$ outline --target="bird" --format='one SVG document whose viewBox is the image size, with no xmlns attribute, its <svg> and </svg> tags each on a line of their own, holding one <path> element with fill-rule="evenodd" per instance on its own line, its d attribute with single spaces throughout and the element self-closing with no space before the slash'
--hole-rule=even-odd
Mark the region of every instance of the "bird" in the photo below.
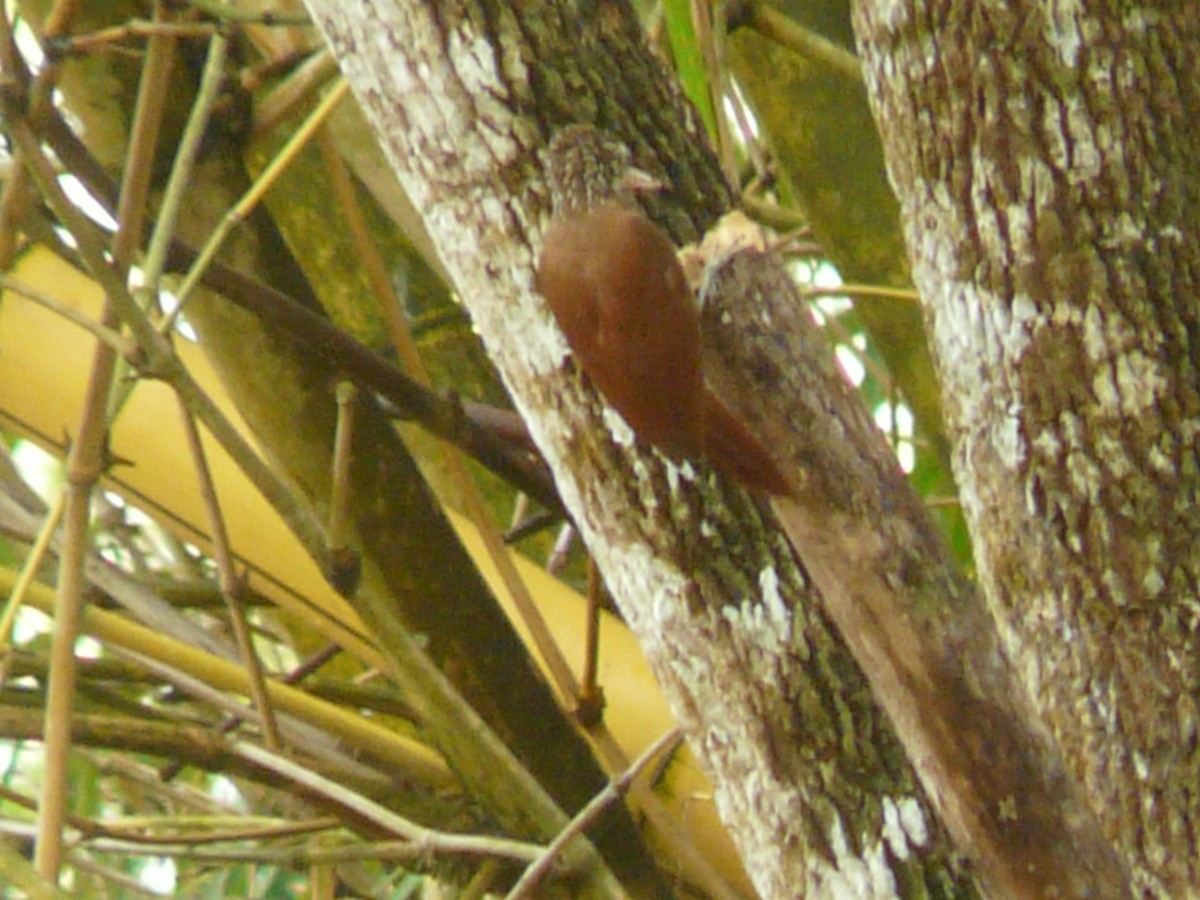
<svg viewBox="0 0 1200 900">
<path fill-rule="evenodd" d="M 705 459 L 718 471 L 756 492 L 774 495 L 790 494 L 790 485 L 765 447 L 707 386 L 703 372 L 698 308 L 669 234 L 646 215 L 636 200 L 639 193 L 662 189 L 661 183 L 633 164 L 628 148 L 591 125 L 571 125 L 557 132 L 544 153 L 547 183 L 555 206 L 537 264 L 535 282 L 586 377 L 629 426 L 638 441 L 653 446 L 673 461 Z"/>
</svg>

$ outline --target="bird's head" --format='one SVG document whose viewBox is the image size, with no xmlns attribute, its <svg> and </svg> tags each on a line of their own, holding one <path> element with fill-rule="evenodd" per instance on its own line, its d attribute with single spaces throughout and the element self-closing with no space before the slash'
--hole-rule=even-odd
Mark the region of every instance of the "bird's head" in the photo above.
<svg viewBox="0 0 1200 900">
<path fill-rule="evenodd" d="M 543 153 L 546 178 L 553 199 L 555 215 L 585 213 L 613 200 L 629 208 L 637 208 L 637 195 L 663 191 L 667 186 L 647 172 L 634 166 L 631 153 L 626 146 L 591 125 L 579 124 L 569 126 L 557 132 Z"/>
</svg>

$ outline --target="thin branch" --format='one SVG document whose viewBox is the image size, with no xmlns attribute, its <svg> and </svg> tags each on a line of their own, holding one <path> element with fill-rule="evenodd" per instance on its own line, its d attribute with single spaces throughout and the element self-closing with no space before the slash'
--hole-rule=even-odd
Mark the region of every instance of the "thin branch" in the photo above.
<svg viewBox="0 0 1200 900">
<path fill-rule="evenodd" d="M 224 80 L 224 64 L 228 40 L 219 33 L 213 36 L 198 90 L 176 152 L 164 194 L 143 260 L 144 288 L 140 291 L 156 301 L 165 262 L 209 121 Z M 135 240 L 140 231 L 130 236 Z"/>
<path fill-rule="evenodd" d="M 920 303 L 920 297 L 917 291 L 910 289 L 897 288 L 875 285 L 851 284 L 844 284 L 832 287 L 816 286 L 804 288 L 800 293 L 805 299 L 832 298 L 850 298 L 858 300 L 880 300 L 901 301 L 907 303 Z"/>
<path fill-rule="evenodd" d="M 68 768 L 71 739 L 71 716 L 76 688 L 74 648 L 82 617 L 86 582 L 85 567 L 89 549 L 87 532 L 92 491 L 104 467 L 107 436 L 106 405 L 116 357 L 110 346 L 97 342 L 78 432 L 67 462 L 62 553 L 59 560 L 58 589 L 53 611 L 54 622 L 44 731 L 45 763 L 40 795 L 35 863 L 40 876 L 56 884 L 62 859 L 62 835 L 68 788 Z"/>
<path fill-rule="evenodd" d="M 138 347 L 136 343 L 116 330 L 88 317 L 66 303 L 56 298 L 5 274 L 0 273 L 0 288 L 21 296 L 49 310 L 89 332 L 99 341 L 107 345 L 117 354 L 126 359 L 136 360 L 138 355 Z"/>
<path fill-rule="evenodd" d="M 171 74 L 174 65 L 176 44 L 173 36 L 155 35 L 150 38 L 140 79 L 128 153 L 122 175 L 122 183 L 116 212 L 117 230 L 113 240 L 112 253 L 118 271 L 127 273 L 140 242 L 147 213 L 148 199 L 154 168 L 154 158 L 160 135 Z M 158 0 L 154 13 L 156 22 L 168 22 L 171 15 L 169 2 Z M 52 121 L 58 121 L 57 112 Z"/>
<path fill-rule="evenodd" d="M 468 883 L 464 886 L 458 897 L 458 900 L 479 900 L 484 897 L 501 873 L 501 865 L 496 859 L 485 859 Z"/>
<path fill-rule="evenodd" d="M 16 44 L 11 23 L 6 14 L 7 8 L 0 10 L 0 77 L 12 81 L 18 81 L 27 73 Z"/>
<path fill-rule="evenodd" d="M 499 838 L 455 834 L 424 828 L 363 797 L 349 792 L 343 787 L 291 761 L 248 742 L 236 742 L 231 749 L 234 754 L 272 771 L 355 812 L 382 829 L 414 843 L 428 852 L 461 853 L 504 858 L 530 862 L 539 858 L 545 848 L 535 844 Z"/>
<path fill-rule="evenodd" d="M 728 120 L 723 108 L 728 95 L 729 80 L 723 43 L 719 45 L 714 32 L 717 27 L 724 27 L 723 5 L 704 2 L 691 2 L 690 6 L 691 18 L 696 42 L 701 52 L 713 110 L 714 140 L 721 165 L 729 184 L 737 183 L 737 149 L 733 142 Z"/>
<path fill-rule="evenodd" d="M 230 752 L 228 743 L 202 727 L 162 723 L 129 716 L 105 716 L 76 713 L 74 723 L 79 745 L 106 751 L 106 760 L 110 762 L 118 757 L 113 751 L 178 759 L 203 771 L 247 780 L 273 791 L 281 791 L 280 777 L 274 770 L 265 768 Z M 40 711 L 0 706 L 0 736 L 12 739 L 37 739 Z M 68 833 L 74 842 L 81 836 L 102 840 L 107 832 L 102 824 L 79 816 L 67 815 Z M 37 801 L 0 786 L 0 796 L 5 802 L 36 811 Z M 391 782 L 382 776 L 365 783 L 365 789 L 386 791 Z M 0 833 L 14 834 L 12 819 L 0 819 Z M 158 852 L 160 848 L 141 840 L 130 842 L 151 852 Z M 338 777 L 345 777 L 341 769 L 336 769 Z M 30 825 L 31 836 L 37 830 Z"/>
<path fill-rule="evenodd" d="M 410 710 L 397 700 L 393 703 L 380 702 L 378 697 L 372 696 L 362 689 L 336 681 L 335 683 L 345 691 L 334 697 L 313 688 L 311 682 L 306 687 L 307 692 L 317 698 L 336 703 L 341 699 L 346 700 L 344 704 L 360 709 L 369 708 L 411 718 Z M 280 679 L 280 683 L 287 685 L 296 685 L 342 651 L 338 644 L 330 643 L 323 650 L 319 651 Z M 228 714 L 218 730 L 223 735 L 232 733 L 245 719 L 241 712 Z M 163 767 L 158 774 L 159 781 L 166 782 L 174 778 L 182 768 L 182 764 L 176 762 Z"/>
<path fill-rule="evenodd" d="M 90 749 L 82 753 L 101 775 L 128 782 L 134 793 L 144 796 L 178 814 L 194 814 L 217 815 L 236 813 L 240 811 L 240 806 L 224 802 L 196 786 L 166 781 L 160 776 L 160 770 L 131 754 L 122 754 Z M 176 760 L 181 768 L 187 763 Z"/>
<path fill-rule="evenodd" d="M 49 162 L 43 154 L 36 138 L 9 98 L 5 96 L 0 112 L 15 145 L 26 154 L 28 168 L 55 213 L 77 240 L 81 257 L 123 320 L 128 324 L 146 355 L 148 370 L 171 385 L 191 410 L 204 424 L 259 491 L 277 511 L 313 557 L 323 566 L 326 554 L 323 530 L 312 513 L 286 484 L 268 467 L 187 371 L 169 344 L 144 314 L 107 261 L 87 222 L 63 191 Z"/>
<path fill-rule="evenodd" d="M 75 850 L 70 853 L 70 862 L 77 873 L 87 873 L 108 883 L 109 887 L 103 891 L 105 896 L 116 896 L 150 898 L 148 900 L 161 900 L 163 895 L 147 889 L 137 878 L 98 863 L 84 853 Z"/>
<path fill-rule="evenodd" d="M 98 824 L 94 834 L 151 846 L 162 845 L 185 845 L 194 846 L 233 842 L 272 840 L 339 830 L 343 825 L 337 817 L 329 816 L 300 822 L 274 818 L 248 816 L 238 811 L 228 815 L 182 816 L 174 813 L 164 816 L 136 816 Z M 168 833 L 160 833 L 155 829 L 161 829 Z"/>
<path fill-rule="evenodd" d="M 336 392 L 337 408 L 329 505 L 330 509 L 328 532 L 330 559 L 329 577 L 343 593 L 350 593 L 357 586 L 361 571 L 361 559 L 357 550 L 351 546 L 351 527 L 353 439 L 355 430 L 357 390 L 353 382 L 343 381 L 338 384 Z"/>
<path fill-rule="evenodd" d="M 421 843 L 406 841 L 348 842 L 336 845 L 318 845 L 273 848 L 199 847 L 189 841 L 180 841 L 173 844 L 149 844 L 131 839 L 96 837 L 87 840 L 85 846 L 92 853 L 118 854 L 128 856 L 168 856 L 175 859 L 214 863 L 243 863 L 295 867 L 317 865 L 333 865 L 369 861 L 394 862 L 418 862 L 429 859 L 429 848 Z M 488 851 L 469 847 L 463 848 L 445 847 L 438 850 L 445 855 L 482 856 Z M 22 837 L 29 830 L 18 823 L 1 823 L 0 832 Z M 486 855 L 486 861 L 512 858 L 501 853 Z M 69 896 L 64 894 L 53 894 L 55 898 Z"/>
<path fill-rule="evenodd" d="M 681 739 L 679 728 L 672 728 L 647 748 L 625 772 L 615 778 L 584 807 L 580 810 L 534 863 L 529 866 L 507 896 L 505 900 L 518 900 L 531 896 L 550 869 L 558 855 L 571 839 L 581 834 L 600 817 L 607 808 L 620 800 L 629 789 L 634 779 L 663 751 L 678 744 Z"/>
<path fill-rule="evenodd" d="M 65 492 L 60 492 L 55 501 L 47 512 L 33 545 L 23 561 L 19 577 L 10 594 L 0 620 L 0 646 L 7 645 L 17 612 L 30 585 L 35 579 L 63 514 L 66 497 Z"/>
<path fill-rule="evenodd" d="M 44 731 L 45 762 L 39 805 L 35 865 L 40 876 L 57 885 L 63 850 L 62 832 L 66 810 L 72 710 L 76 685 L 74 645 L 82 619 L 86 581 L 85 569 L 89 548 L 87 533 L 92 491 L 106 464 L 105 458 L 108 435 L 106 405 L 118 358 L 113 348 L 98 340 L 95 348 L 77 435 L 67 461 L 62 554 L 59 559 L 59 579 L 54 611 L 55 627 L 52 639 Z M 25 119 L 10 124 L 10 135 L 19 130 L 27 134 L 24 143 L 14 142 L 24 164 L 7 185 L 0 232 L 18 218 L 28 191 L 19 186 L 31 177 L 35 184 L 54 175 Z M 44 22 L 43 34 L 46 41 L 66 33 L 82 5 L 81 0 L 57 0 Z M 30 97 L 30 115 L 36 117 L 52 106 L 51 94 L 58 67 L 48 64 L 36 79 Z M 106 299 L 101 325 L 112 330 L 118 325 L 111 299 Z M 4 118 L 9 119 L 12 97 L 4 96 Z M 8 248 L 2 248 L 0 257 L 7 257 Z"/>
<path fill-rule="evenodd" d="M 957 507 L 961 506 L 961 500 L 956 496 L 948 497 L 926 497 L 924 500 L 926 506 L 930 508 L 938 508 Z"/>
<path fill-rule="evenodd" d="M 806 219 L 800 212 L 758 198 L 748 193 L 743 193 L 739 201 L 740 206 L 750 219 L 784 234 L 805 229 L 808 223 Z"/>
<path fill-rule="evenodd" d="M 494 522 L 478 487 L 464 463 L 459 448 L 452 443 L 446 443 L 446 463 L 460 496 L 464 510 L 475 526 L 483 542 L 485 551 L 499 574 L 514 605 L 549 673 L 560 703 L 569 706 L 577 703 L 580 691 L 578 681 L 518 570 Z M 346 219 L 393 343 L 410 377 L 428 388 L 430 380 L 407 323 L 396 313 L 401 307 L 358 205 L 348 173 L 327 132 L 323 130 L 320 145 L 327 170 L 342 212 Z"/>
<path fill-rule="evenodd" d="M 186 439 L 199 483 L 200 493 L 208 521 L 221 592 L 226 602 L 240 658 L 249 678 L 252 698 L 259 715 L 266 743 L 272 750 L 278 750 L 281 745 L 277 723 L 269 698 L 261 665 L 254 648 L 251 631 L 241 597 L 243 580 L 237 573 L 227 530 L 199 432 L 193 417 L 181 401 L 181 418 Z"/>
<path fill-rule="evenodd" d="M 565 515 L 552 478 L 528 439 L 518 440 L 511 422 L 516 416 L 509 411 L 501 421 L 495 421 L 495 410 L 477 404 L 449 401 L 414 381 L 384 357 L 364 346 L 322 316 L 283 293 L 221 263 L 209 266 L 202 283 L 269 325 L 298 338 L 313 355 L 383 397 L 435 435 L 455 444 L 492 471 L 534 498 L 547 509 Z M 51 113 L 46 120 L 46 137 L 57 155 L 100 201 L 111 207 L 117 191 L 103 169 L 58 114 Z M 181 241 L 173 241 L 168 262 L 170 266 L 188 266 L 196 259 L 196 251 Z"/>
<path fill-rule="evenodd" d="M 285 80 L 269 89 L 265 96 L 259 97 L 257 92 L 253 123 L 250 129 L 249 139 L 253 141 L 269 133 L 296 110 L 297 106 L 307 98 L 321 84 L 338 75 L 337 62 L 328 51 L 322 48 L 308 56 Z"/>
<path fill-rule="evenodd" d="M 348 84 L 340 80 L 322 100 L 241 198 L 220 222 L 197 257 L 177 290 L 179 305 L 162 325 L 164 331 L 169 329 L 186 304 L 193 290 L 202 279 L 228 234 L 247 218 L 263 197 L 325 121 L 348 92 Z"/>
<path fill-rule="evenodd" d="M 190 38 L 210 39 L 217 32 L 217 26 L 211 23 L 196 22 L 186 23 L 154 22 L 134 19 L 122 25 L 106 27 L 84 34 L 76 35 L 55 44 L 53 48 L 55 57 L 77 56 L 87 53 L 105 50 L 126 50 L 117 45 L 131 38 L 169 37 L 173 39 Z"/>
<path fill-rule="evenodd" d="M 290 13 L 271 10 L 249 9 L 240 9 L 219 0 L 186 0 L 187 4 L 215 19 L 231 22 L 252 23 L 274 26 L 312 26 L 312 20 L 303 12 Z"/>
<path fill-rule="evenodd" d="M 368 752 L 374 757 L 406 771 L 413 778 L 444 790 L 456 789 L 458 782 L 439 755 L 424 745 L 331 703 L 317 699 L 297 689 L 270 681 L 267 685 L 274 707 L 339 737 L 346 746 Z M 112 647 L 167 663 L 174 669 L 202 681 L 213 690 L 249 695 L 247 675 L 240 666 L 136 624 L 123 617 L 90 607 L 84 613 L 83 625 L 86 633 Z M 48 614 L 53 608 L 53 593 L 46 586 L 36 583 L 29 588 L 26 604 Z M 0 590 L 10 590 L 17 576 L 11 569 L 0 568 Z M 238 713 L 254 714 L 243 707 Z"/>
<path fill-rule="evenodd" d="M 822 36 L 800 25 L 762 0 L 751 0 L 740 17 L 730 16 L 731 24 L 748 24 L 765 37 L 826 68 L 843 76 L 857 84 L 862 84 L 861 65 L 856 55 Z"/>
</svg>

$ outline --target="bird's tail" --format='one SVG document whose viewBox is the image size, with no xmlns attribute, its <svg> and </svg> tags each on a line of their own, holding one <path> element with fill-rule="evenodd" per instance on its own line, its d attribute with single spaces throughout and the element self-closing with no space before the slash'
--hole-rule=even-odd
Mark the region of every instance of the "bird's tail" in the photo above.
<svg viewBox="0 0 1200 900">
<path fill-rule="evenodd" d="M 704 446 L 705 455 L 714 468 L 751 489 L 773 495 L 789 494 L 792 489 L 772 457 L 759 440 L 710 390 L 705 389 Z"/>
</svg>

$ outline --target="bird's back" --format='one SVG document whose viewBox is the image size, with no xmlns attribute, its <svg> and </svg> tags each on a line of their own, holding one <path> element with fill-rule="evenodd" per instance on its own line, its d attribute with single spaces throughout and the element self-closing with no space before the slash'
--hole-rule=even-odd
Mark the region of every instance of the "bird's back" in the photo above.
<svg viewBox="0 0 1200 900">
<path fill-rule="evenodd" d="M 547 233 L 538 271 L 538 289 L 545 297 L 585 372 L 641 439 L 676 457 L 698 455 L 703 445 L 703 383 L 697 310 L 668 234 L 643 215 L 609 203 L 593 211 L 559 218 Z"/>
</svg>

